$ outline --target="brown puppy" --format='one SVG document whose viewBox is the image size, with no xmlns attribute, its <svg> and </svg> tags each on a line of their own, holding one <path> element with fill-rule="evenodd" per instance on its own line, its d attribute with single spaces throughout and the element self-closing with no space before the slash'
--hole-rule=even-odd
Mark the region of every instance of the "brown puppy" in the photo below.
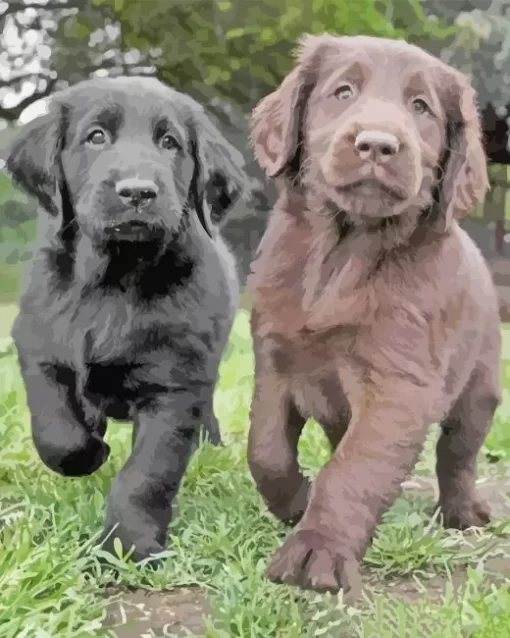
<svg viewBox="0 0 510 638">
<path fill-rule="evenodd" d="M 476 459 L 500 401 L 499 363 L 500 335 L 497 299 L 491 276 L 479 250 L 457 222 L 482 200 L 488 184 L 474 92 L 466 77 L 420 49 L 400 41 L 363 37 L 322 36 L 306 36 L 301 43 L 297 65 L 278 89 L 260 102 L 252 116 L 252 136 L 257 159 L 270 177 L 278 177 L 279 197 L 253 267 L 251 285 L 254 295 L 252 322 L 256 364 L 249 442 L 249 466 L 269 509 L 282 520 L 300 523 L 273 558 L 267 573 L 272 580 L 320 591 L 350 590 L 357 582 L 357 566 L 384 511 L 391 505 L 403 480 L 413 468 L 431 423 L 440 422 L 443 429 L 437 447 L 437 471 L 440 492 L 439 503 L 447 526 L 461 529 L 489 522 L 489 509 L 476 497 Z M 297 442 L 309 416 L 321 423 L 333 447 L 332 459 L 320 470 L 311 490 L 297 463 Z"/>
</svg>

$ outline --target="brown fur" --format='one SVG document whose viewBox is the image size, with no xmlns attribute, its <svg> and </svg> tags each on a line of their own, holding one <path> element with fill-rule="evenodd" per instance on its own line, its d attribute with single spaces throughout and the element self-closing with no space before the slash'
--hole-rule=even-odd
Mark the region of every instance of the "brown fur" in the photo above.
<svg viewBox="0 0 510 638">
<path fill-rule="evenodd" d="M 278 178 L 279 198 L 262 241 L 250 281 L 254 296 L 252 320 L 256 367 L 248 452 L 250 469 L 270 510 L 280 519 L 299 524 L 273 558 L 267 573 L 272 580 L 320 591 L 359 587 L 357 566 L 384 511 L 392 504 L 402 482 L 412 470 L 431 423 L 440 422 L 443 428 L 437 447 L 439 502 L 446 526 L 461 528 L 484 525 L 490 513 L 475 493 L 476 461 L 500 399 L 500 335 L 497 298 L 488 268 L 478 249 L 457 222 L 483 199 L 488 182 L 475 97 L 467 78 L 420 49 L 402 42 L 366 37 L 306 36 L 301 43 L 297 64 L 278 89 L 261 101 L 252 115 L 252 137 L 257 160 L 270 176 Z M 297 442 L 307 418 L 314 417 L 324 428 L 334 452 L 310 488 L 297 463 Z M 353 145 L 357 134 L 365 129 L 394 135 L 400 143 L 398 153 L 379 163 L 363 160 Z M 354 185 L 359 178 L 371 179 L 364 188 Z M 334 91 L 350 82 L 338 95 Z"/>
</svg>

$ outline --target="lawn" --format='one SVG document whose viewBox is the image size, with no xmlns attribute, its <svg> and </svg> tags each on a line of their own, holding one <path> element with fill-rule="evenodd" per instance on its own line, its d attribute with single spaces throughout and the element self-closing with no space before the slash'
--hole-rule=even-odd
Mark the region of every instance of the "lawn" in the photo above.
<svg viewBox="0 0 510 638">
<path fill-rule="evenodd" d="M 30 439 L 25 398 L 14 354 L 7 349 L 0 357 L 0 638 L 88 638 L 94 636 L 140 637 L 193 635 L 211 638 L 420 637 L 453 637 L 508 638 L 510 634 L 510 500 L 510 470 L 510 394 L 508 390 L 480 460 L 481 488 L 491 501 L 497 520 L 490 529 L 477 533 L 446 532 L 430 517 L 429 508 L 433 503 L 434 427 L 414 476 L 384 520 L 364 562 L 365 598 L 354 608 L 346 607 L 339 597 L 303 593 L 265 581 L 263 574 L 267 559 L 288 532 L 266 512 L 247 471 L 245 450 L 253 364 L 247 312 L 239 312 L 222 365 L 215 405 L 227 446 L 219 450 L 205 445 L 193 457 L 181 489 L 165 567 L 155 572 L 137 569 L 119 559 L 116 572 L 99 568 L 92 539 L 101 529 L 105 499 L 111 479 L 129 452 L 130 426 L 111 422 L 107 438 L 113 449 L 109 462 L 92 477 L 66 480 L 45 469 L 34 452 Z M 301 461 L 312 473 L 327 459 L 327 447 L 317 425 L 309 423 L 301 443 Z M 502 363 L 506 386 L 510 391 L 510 333 L 505 326 L 505 359 Z M 1 315 L 0 338 L 5 336 L 14 313 L 12 305 Z"/>
</svg>

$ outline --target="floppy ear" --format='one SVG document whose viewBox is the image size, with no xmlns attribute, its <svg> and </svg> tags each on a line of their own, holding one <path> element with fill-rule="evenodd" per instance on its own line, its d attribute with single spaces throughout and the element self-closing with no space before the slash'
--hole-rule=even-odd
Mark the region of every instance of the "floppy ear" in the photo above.
<svg viewBox="0 0 510 638">
<path fill-rule="evenodd" d="M 252 112 L 251 121 L 251 138 L 256 159 L 269 177 L 277 177 L 292 160 L 297 151 L 299 132 L 303 111 L 300 99 L 303 93 L 302 70 L 299 65 L 288 74 L 278 89 L 261 100 Z"/>
<path fill-rule="evenodd" d="M 296 67 L 284 78 L 279 88 L 261 100 L 251 113 L 251 140 L 257 160 L 269 177 L 278 177 L 296 156 L 300 142 L 300 134 L 307 100 L 315 82 L 314 64 L 316 63 L 319 51 L 332 38 L 326 34 L 321 36 L 304 35 L 299 41 Z"/>
<path fill-rule="evenodd" d="M 60 112 L 56 109 L 51 109 L 49 113 L 34 120 L 23 126 L 12 145 L 6 163 L 7 169 L 11 174 L 14 182 L 31 195 L 36 197 L 44 209 L 55 217 L 59 212 L 60 153 L 62 141 Z"/>
<path fill-rule="evenodd" d="M 245 162 L 243 155 L 228 142 L 207 117 L 205 113 L 200 113 L 193 127 L 194 131 L 192 143 L 192 150 L 195 161 L 195 166 L 193 182 L 195 193 L 195 209 L 202 225 L 211 238 L 216 228 L 222 223 L 228 211 L 239 198 L 243 198 L 247 195 L 248 183 L 247 176 L 244 170 Z"/>
<path fill-rule="evenodd" d="M 453 219 L 460 220 L 474 208 L 483 201 L 486 192 L 489 187 L 486 158 L 482 143 L 482 135 L 476 100 L 476 93 L 465 76 L 458 76 L 458 80 L 452 91 L 456 91 L 453 97 L 454 108 L 447 125 L 447 139 L 446 160 L 443 177 L 439 186 L 439 212 L 438 223 L 441 230 L 447 230 Z"/>
</svg>

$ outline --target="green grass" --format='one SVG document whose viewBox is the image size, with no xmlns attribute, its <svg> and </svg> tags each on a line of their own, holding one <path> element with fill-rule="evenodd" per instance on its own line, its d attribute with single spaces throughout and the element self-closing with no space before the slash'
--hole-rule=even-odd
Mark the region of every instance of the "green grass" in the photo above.
<svg viewBox="0 0 510 638">
<path fill-rule="evenodd" d="M 14 304 L 17 299 L 23 270 L 21 264 L 8 264 L 0 261 L 0 304 Z M 0 331 L 1 329 L 1 324 L 4 320 L 3 311 L 0 315 Z"/>
<path fill-rule="evenodd" d="M 119 561 L 120 576 L 99 568 L 92 542 L 102 525 L 105 498 L 110 482 L 129 451 L 130 429 L 126 424 L 111 423 L 107 438 L 113 449 L 110 461 L 91 478 L 66 479 L 47 471 L 38 459 L 30 441 L 25 397 L 14 354 L 0 355 L 0 638 L 75 638 L 114 635 L 102 626 L 109 600 L 104 596 L 105 586 L 113 581 L 126 586 L 162 589 L 197 584 L 206 590 L 212 611 L 203 637 L 216 638 L 390 637 L 458 637 L 501 638 L 510 636 L 510 592 L 505 572 L 507 525 L 504 519 L 482 533 L 470 535 L 444 531 L 427 513 L 432 498 L 418 493 L 398 500 L 382 522 L 364 563 L 365 599 L 353 609 L 345 606 L 340 597 L 316 595 L 269 583 L 262 574 L 270 554 L 283 540 L 286 530 L 266 511 L 247 471 L 245 453 L 253 364 L 247 312 L 239 312 L 222 366 L 214 402 L 227 446 L 221 450 L 205 445 L 192 459 L 178 498 L 178 512 L 171 529 L 171 542 L 165 567 L 151 574 Z M 480 473 L 497 481 L 506 476 L 510 452 L 510 435 L 507 428 L 510 397 L 507 393 L 480 461 Z M 301 446 L 301 462 L 313 472 L 328 458 L 323 434 L 315 424 L 309 422 Z M 424 480 L 433 472 L 434 429 L 415 473 Z M 510 388 L 510 351 L 505 345 L 507 362 L 502 363 L 506 387 Z M 0 338 L 8 332 L 13 308 L 0 324 Z M 491 464 L 486 460 L 487 452 L 499 462 Z"/>
</svg>

